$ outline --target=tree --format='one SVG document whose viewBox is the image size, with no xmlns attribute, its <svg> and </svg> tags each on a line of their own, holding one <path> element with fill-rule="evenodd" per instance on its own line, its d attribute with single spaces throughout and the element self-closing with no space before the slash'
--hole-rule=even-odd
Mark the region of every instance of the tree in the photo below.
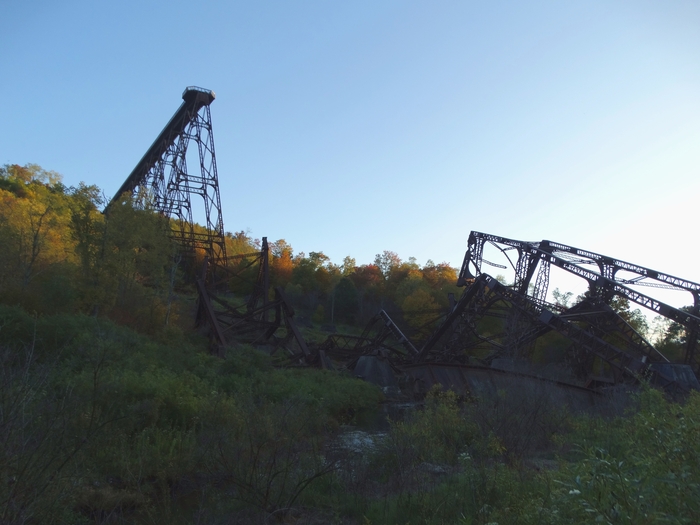
<svg viewBox="0 0 700 525">
<path fill-rule="evenodd" d="M 340 275 L 340 268 L 331 263 L 329 257 L 322 252 L 310 252 L 308 257 L 301 253 L 293 259 L 292 283 L 301 285 L 305 295 L 309 295 L 309 306 L 313 306 L 312 303 L 325 297 L 331 292 Z"/>
<path fill-rule="evenodd" d="M 419 287 L 405 298 L 401 304 L 401 308 L 408 324 L 416 330 L 419 338 L 427 337 L 433 330 L 437 317 L 436 310 L 438 306 L 428 290 L 423 287 Z"/>
<path fill-rule="evenodd" d="M 378 266 L 374 265 L 362 265 L 354 269 L 356 270 L 349 276 L 355 285 L 359 293 L 360 299 L 360 315 L 364 316 L 368 314 L 372 315 L 377 312 L 369 311 L 375 309 L 374 306 L 378 306 L 381 301 L 384 285 L 384 278 Z"/>
<path fill-rule="evenodd" d="M 340 274 L 340 269 L 329 260 L 331 259 L 322 252 L 309 252 L 309 258 L 315 267 L 314 276 L 317 282 L 317 288 L 320 293 L 325 296 L 330 294 Z"/>
<path fill-rule="evenodd" d="M 419 289 L 423 289 L 428 293 L 430 293 L 430 287 L 427 281 L 425 281 L 421 272 L 416 271 L 409 274 L 397 286 L 395 294 L 396 303 L 401 305 L 405 299 Z"/>
<path fill-rule="evenodd" d="M 228 255 L 234 255 L 250 253 L 260 250 L 256 246 L 254 241 L 250 236 L 248 232 L 242 230 L 235 233 L 227 232 L 225 234 L 225 239 L 226 251 Z"/>
<path fill-rule="evenodd" d="M 374 265 L 378 267 L 384 279 L 387 280 L 392 270 L 400 266 L 402 261 L 399 256 L 393 251 L 384 250 L 382 253 L 375 256 Z"/>
<path fill-rule="evenodd" d="M 343 262 L 340 268 L 342 276 L 346 277 L 350 275 L 355 271 L 356 265 L 356 259 L 349 256 L 344 257 Z"/>
<path fill-rule="evenodd" d="M 140 209 L 135 206 L 135 199 L 125 194 L 111 206 L 106 222 L 98 271 L 98 286 L 100 293 L 96 307 L 105 309 L 114 319 L 143 331 L 151 331 L 164 325 L 167 308 L 166 304 L 171 282 L 171 262 L 175 247 L 167 235 L 167 226 L 161 216 L 150 209 Z"/>
<path fill-rule="evenodd" d="M 655 345 L 660 352 L 673 361 L 681 361 L 683 359 L 688 342 L 689 333 L 686 327 L 665 317 L 657 316 L 654 320 L 653 324 L 655 328 L 653 336 Z M 697 311 L 691 306 L 684 306 L 680 310 L 697 315 Z"/>
<path fill-rule="evenodd" d="M 556 304 L 563 308 L 569 308 L 571 300 L 573 296 L 573 292 L 567 292 L 565 293 L 559 290 L 559 288 L 555 288 L 552 292 L 553 298 Z"/>
<path fill-rule="evenodd" d="M 0 242 L 2 246 L 0 253 L 0 287 L 6 300 L 22 304 L 35 311 L 43 311 L 66 302 L 67 296 L 53 304 L 44 295 L 46 285 L 56 292 L 69 291 L 71 266 L 74 261 L 74 251 L 69 226 L 70 220 L 67 203 L 69 199 L 65 192 L 66 188 L 60 181 L 60 175 L 54 172 L 48 172 L 35 165 L 30 164 L 24 167 L 13 165 L 0 168 Z M 56 287 L 54 281 L 59 278 L 66 281 L 62 287 Z"/>
<path fill-rule="evenodd" d="M 298 285 L 302 288 L 304 294 L 310 294 L 318 291 L 319 289 L 315 274 L 317 269 L 317 267 L 313 260 L 305 257 L 300 258 L 296 257 L 294 261 L 294 265 L 292 273 L 292 278 L 291 282 Z"/>
<path fill-rule="evenodd" d="M 616 296 L 610 301 L 610 307 L 642 336 L 646 337 L 649 331 L 649 327 L 646 318 L 639 308 L 632 310 L 629 301 L 626 297 Z"/>
<path fill-rule="evenodd" d="M 77 188 L 69 188 L 71 198 L 69 204 L 71 220 L 71 230 L 80 269 L 78 277 L 83 305 L 90 310 L 98 303 L 97 298 L 99 294 L 99 269 L 104 247 L 103 243 L 105 230 L 105 217 L 98 209 L 103 203 L 99 190 L 96 186 L 88 186 L 81 183 Z"/>
<path fill-rule="evenodd" d="M 354 323 L 359 311 L 359 295 L 356 287 L 351 279 L 343 277 L 334 288 L 333 297 L 333 313 L 332 318 L 349 323 Z"/>
<path fill-rule="evenodd" d="M 271 256 L 270 261 L 270 269 L 271 279 L 273 286 L 279 286 L 284 287 L 292 280 L 293 270 L 293 248 L 283 238 L 269 244 L 270 252 Z"/>
</svg>

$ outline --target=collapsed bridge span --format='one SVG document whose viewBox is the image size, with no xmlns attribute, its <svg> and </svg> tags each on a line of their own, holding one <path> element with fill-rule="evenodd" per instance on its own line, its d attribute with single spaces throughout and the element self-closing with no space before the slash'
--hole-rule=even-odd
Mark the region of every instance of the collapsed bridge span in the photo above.
<svg viewBox="0 0 700 525">
<path fill-rule="evenodd" d="M 563 339 L 568 347 L 562 364 L 575 376 L 589 385 L 618 383 L 644 377 L 667 390 L 676 391 L 700 388 L 697 380 L 698 362 L 696 352 L 700 322 L 698 303 L 699 284 L 606 256 L 549 241 L 526 242 L 473 231 L 470 236 L 458 283 L 466 289 L 444 321 L 422 346 L 417 359 L 419 363 L 441 362 L 468 363 L 475 358 L 482 363 L 502 365 L 505 359 L 515 363 L 531 363 L 536 353 L 541 354 L 554 344 L 550 334 L 556 332 L 560 347 Z M 660 352 L 617 311 L 611 306 L 616 296 L 647 308 L 685 328 L 686 338 L 683 357 L 672 362 Z M 576 304 L 570 307 L 546 302 L 551 267 L 557 267 L 584 280 L 589 288 Z M 689 308 L 675 308 L 631 286 L 672 289 L 691 294 L 693 303 Z M 484 266 L 508 267 L 484 259 L 485 245 L 499 250 L 514 273 L 513 284 L 505 285 L 483 271 Z"/>
<path fill-rule="evenodd" d="M 394 370 L 416 377 L 422 368 L 434 371 L 436 366 L 502 366 L 505 359 L 513 362 L 512 371 L 523 375 L 518 363 L 532 362 L 535 347 L 555 335 L 567 344 L 566 364 L 584 387 L 650 378 L 653 382 L 672 392 L 700 389 L 696 376 L 700 371 L 700 284 L 614 258 L 548 240 L 528 242 L 472 231 L 457 284 L 466 288 L 458 301 L 452 301 L 442 323 L 420 344 L 415 344 L 384 310 L 375 315 L 361 335 L 332 334 L 324 343 L 307 344 L 294 321 L 294 311 L 281 288 L 270 290 L 267 238 L 258 252 L 227 257 L 210 109 L 216 95 L 210 90 L 189 86 L 182 94 L 183 102 L 105 208 L 105 214 L 127 193 L 167 218 L 171 235 L 186 254 L 204 253 L 204 269 L 195 282 L 199 295 L 198 325 L 208 325 L 218 353 L 225 346 L 243 341 L 286 350 L 297 364 L 348 367 L 362 356 L 386 360 Z M 612 306 L 615 297 L 640 305 L 683 328 L 683 358 L 668 360 Z M 560 269 L 583 280 L 589 289 L 579 302 L 570 307 L 547 302 L 551 268 Z M 243 304 L 233 304 L 228 297 L 227 281 L 241 276 L 233 268 L 248 268 L 255 263 L 258 270 L 251 292 Z M 678 309 L 652 296 L 654 289 L 678 290 L 691 296 L 690 306 Z M 506 286 L 483 271 L 485 265 L 514 271 L 514 280 Z M 504 265 L 483 258 L 485 246 L 495 247 L 505 258 Z M 195 223 L 193 209 L 195 203 L 203 204 L 205 224 L 202 228 Z M 646 286 L 651 292 L 638 290 Z"/>
</svg>

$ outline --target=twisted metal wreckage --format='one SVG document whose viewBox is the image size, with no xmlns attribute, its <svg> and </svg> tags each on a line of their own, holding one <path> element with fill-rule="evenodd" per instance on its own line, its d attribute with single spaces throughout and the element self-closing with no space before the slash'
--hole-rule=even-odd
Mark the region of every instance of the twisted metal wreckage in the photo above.
<svg viewBox="0 0 700 525">
<path fill-rule="evenodd" d="M 538 342 L 552 333 L 565 341 L 568 368 L 577 380 L 565 383 L 574 388 L 598 389 L 610 384 L 638 381 L 641 376 L 675 394 L 700 387 L 695 375 L 700 372 L 698 340 L 700 333 L 700 284 L 592 252 L 549 241 L 526 242 L 473 231 L 469 237 L 468 246 L 457 284 L 465 289 L 433 334 L 418 349 L 384 310 L 377 313 L 360 336 L 332 334 L 321 344 L 307 344 L 294 320 L 294 311 L 281 288 L 276 288 L 270 301 L 268 264 L 269 250 L 266 237 L 259 252 L 227 257 L 210 111 L 215 96 L 212 91 L 189 86 L 182 95 L 184 101 L 110 202 L 106 211 L 125 193 L 136 194 L 169 220 L 171 235 L 180 245 L 184 256 L 205 253 L 201 274 L 195 278 L 198 295 L 197 324 L 208 326 L 216 351 L 221 355 L 225 346 L 240 341 L 265 346 L 272 352 L 282 348 L 295 363 L 324 367 L 346 367 L 364 376 L 368 366 L 386 387 L 398 376 L 421 384 L 426 388 L 435 383 L 463 390 L 470 389 L 470 377 L 491 370 L 511 377 L 542 373 L 533 369 L 531 359 Z M 683 363 L 672 363 L 610 306 L 615 297 L 624 298 L 681 325 L 687 334 Z M 556 267 L 585 281 L 589 289 L 582 300 L 569 308 L 546 302 L 551 268 Z M 233 305 L 227 297 L 226 282 L 240 274 L 229 269 L 237 259 L 243 268 L 258 267 L 252 291 L 244 305 Z M 483 271 L 484 265 L 507 267 L 482 258 L 487 243 L 501 252 L 515 271 L 514 284 L 507 286 Z M 692 295 L 692 307 L 680 310 L 634 289 L 641 286 L 679 290 Z M 205 222 L 204 228 L 195 228 L 192 195 L 203 198 Z M 199 163 L 199 170 L 188 170 L 187 155 L 191 165 Z"/>
</svg>

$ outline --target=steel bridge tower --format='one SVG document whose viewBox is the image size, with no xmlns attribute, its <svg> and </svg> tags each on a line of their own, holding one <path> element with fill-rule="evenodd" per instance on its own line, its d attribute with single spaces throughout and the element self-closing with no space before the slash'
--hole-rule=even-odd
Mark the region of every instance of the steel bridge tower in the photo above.
<svg viewBox="0 0 700 525">
<path fill-rule="evenodd" d="M 105 212 L 126 193 L 134 195 L 141 206 L 150 206 L 169 219 L 171 235 L 182 247 L 185 254 L 194 255 L 198 249 L 204 250 L 211 264 L 225 267 L 226 257 L 223 222 L 210 109 L 210 104 L 216 99 L 213 91 L 197 87 L 187 87 L 182 95 L 183 102 L 106 207 Z M 201 197 L 204 202 L 205 221 L 204 228 L 196 227 L 193 216 L 192 195 Z M 197 159 L 198 167 L 187 165 L 188 150 L 190 154 L 190 161 Z"/>
</svg>

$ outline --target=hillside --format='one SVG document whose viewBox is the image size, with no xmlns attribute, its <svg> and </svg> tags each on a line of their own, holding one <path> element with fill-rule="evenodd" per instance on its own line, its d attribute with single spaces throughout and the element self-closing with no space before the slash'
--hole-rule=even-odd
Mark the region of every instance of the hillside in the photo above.
<svg viewBox="0 0 700 525">
<path fill-rule="evenodd" d="M 597 409 L 577 414 L 538 387 L 500 392 L 495 400 L 431 390 L 422 404 L 390 405 L 378 388 L 342 372 L 294 367 L 283 359 L 245 345 L 230 346 L 224 360 L 209 354 L 209 340 L 194 327 L 195 292 L 192 277 L 200 261 L 186 262 L 166 235 L 162 217 L 124 197 L 106 216 L 99 212 L 103 202 L 95 186 L 64 187 L 58 174 L 32 166 L 4 166 L 0 172 L 0 435 L 0 523 L 169 523 L 336 523 L 340 524 L 471 523 L 695 523 L 700 521 L 700 460 L 695 444 L 700 427 L 700 397 L 695 391 L 680 405 L 645 385 L 638 393 L 601 396 Z M 322 337 L 335 326 L 357 332 L 380 307 L 390 312 L 420 341 L 447 307 L 447 293 L 455 293 L 456 270 L 448 265 L 405 261 L 387 250 L 370 263 L 358 265 L 350 256 L 337 266 L 322 253 L 296 254 L 285 240 L 271 242 L 270 280 L 285 291 L 309 335 Z M 259 242 L 240 232 L 226 235 L 227 253 L 234 255 L 258 251 Z M 252 285 L 241 262 L 240 280 L 230 285 L 230 297 L 245 299 Z"/>
</svg>

